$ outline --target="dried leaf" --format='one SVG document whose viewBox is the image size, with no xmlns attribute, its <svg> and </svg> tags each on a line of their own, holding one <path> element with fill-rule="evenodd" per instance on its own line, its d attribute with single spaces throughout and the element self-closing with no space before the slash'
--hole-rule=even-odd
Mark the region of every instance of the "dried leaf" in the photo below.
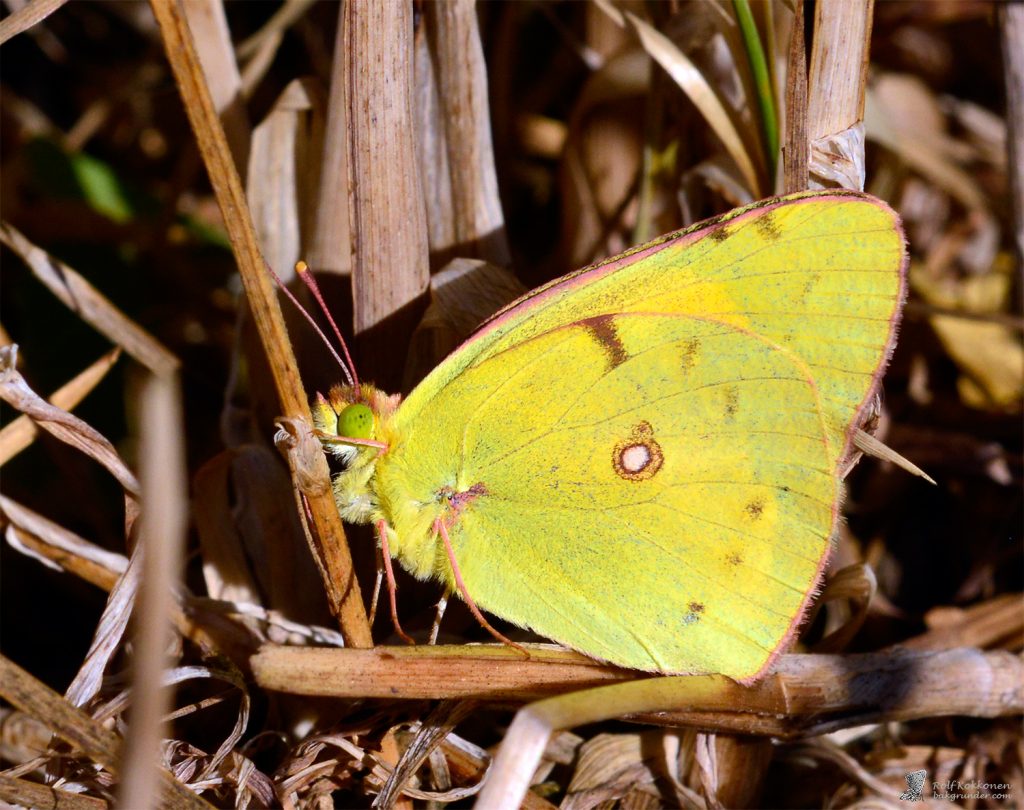
<svg viewBox="0 0 1024 810">
<path fill-rule="evenodd" d="M 387 810 L 392 808 L 408 782 L 427 759 L 462 720 L 466 718 L 477 706 L 473 701 L 442 701 L 422 722 L 413 740 L 406 748 L 372 805 Z"/>
<path fill-rule="evenodd" d="M 99 692 L 105 670 L 110 660 L 116 652 L 126 631 L 137 593 L 142 570 L 142 543 L 137 543 L 127 567 L 111 591 L 93 637 L 91 645 L 81 666 L 65 693 L 66 698 L 73 706 L 83 706 Z"/>
<path fill-rule="evenodd" d="M 73 269 L 34 245 L 10 224 L 0 222 L 0 242 L 11 248 L 62 303 L 114 343 L 120 345 L 128 354 L 154 373 L 170 373 L 179 367 L 179 360 L 147 332 L 122 313 L 106 298 Z"/>
<path fill-rule="evenodd" d="M 649 24 L 627 11 L 626 17 L 636 30 L 642 45 L 649 54 L 675 81 L 700 111 L 735 162 L 749 189 L 759 198 L 762 187 L 755 164 L 725 107 L 715 91 L 694 64 L 666 37 Z"/>
<path fill-rule="evenodd" d="M 454 259 L 445 269 L 431 277 L 431 302 L 412 337 L 406 364 L 405 380 L 408 387 L 420 379 L 464 340 L 486 319 L 523 294 L 526 290 L 511 272 L 479 259 Z"/>
<path fill-rule="evenodd" d="M 138 482 L 109 441 L 79 418 L 47 402 L 30 388 L 15 367 L 17 350 L 16 345 L 0 346 L 0 397 L 13 407 L 29 416 L 40 426 L 62 441 L 78 449 L 104 466 L 118 480 L 129 496 L 138 496 L 140 489 Z"/>
<path fill-rule="evenodd" d="M 9 522 L 8 532 L 18 529 L 29 534 L 52 549 L 46 553 L 36 549 L 31 552 L 33 556 L 55 562 L 61 568 L 75 573 L 93 583 L 109 590 L 128 567 L 128 559 L 123 555 L 107 551 L 4 496 L 0 496 L 0 511 Z M 26 541 L 23 537 L 20 542 L 23 547 Z"/>
<path fill-rule="evenodd" d="M 652 761 L 656 760 L 659 747 L 656 743 L 663 732 L 648 732 L 644 734 L 599 734 L 581 746 L 578 763 L 569 785 L 565 799 L 560 806 L 561 810 L 589 810 L 605 802 L 620 799 L 636 788 L 647 788 L 647 792 L 658 794 L 654 787 L 657 777 Z"/>
<path fill-rule="evenodd" d="M 118 347 L 107 353 L 55 392 L 50 398 L 50 404 L 64 410 L 71 410 L 102 381 L 120 356 L 122 350 Z M 22 450 L 30 445 L 38 433 L 30 417 L 22 415 L 0 430 L 0 465 L 5 463 Z"/>
<path fill-rule="evenodd" d="M 318 270 L 317 257 L 311 255 L 312 232 L 317 209 L 326 112 L 326 101 L 321 87 L 310 78 L 289 82 L 264 120 L 253 131 L 247 192 L 254 224 L 265 259 L 272 269 L 286 282 L 294 277 L 293 268 L 298 259 L 307 259 Z"/>
</svg>

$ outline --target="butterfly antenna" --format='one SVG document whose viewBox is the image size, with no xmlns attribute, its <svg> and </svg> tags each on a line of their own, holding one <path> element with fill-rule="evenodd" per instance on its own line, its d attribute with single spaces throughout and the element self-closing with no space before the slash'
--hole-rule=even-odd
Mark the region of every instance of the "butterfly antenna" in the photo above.
<svg viewBox="0 0 1024 810">
<path fill-rule="evenodd" d="M 333 330 L 347 362 L 350 373 L 350 384 L 358 389 L 358 378 L 355 366 L 350 355 L 347 345 L 323 298 L 318 285 L 309 267 L 304 261 L 300 260 L 295 264 L 295 269 L 300 278 L 314 296 Z"/>
<path fill-rule="evenodd" d="M 346 363 L 339 355 L 327 337 L 309 313 L 292 292 L 287 287 L 283 281 L 270 266 L 266 265 L 268 271 L 281 291 L 283 292 L 310 324 L 340 366 L 347 381 L 353 387 L 357 387 L 354 368 Z M 351 364 L 351 359 L 343 341 L 341 344 Z M 321 307 L 324 307 L 322 298 L 317 297 Z M 308 266 L 301 261 L 296 265 L 300 264 L 308 270 Z"/>
</svg>

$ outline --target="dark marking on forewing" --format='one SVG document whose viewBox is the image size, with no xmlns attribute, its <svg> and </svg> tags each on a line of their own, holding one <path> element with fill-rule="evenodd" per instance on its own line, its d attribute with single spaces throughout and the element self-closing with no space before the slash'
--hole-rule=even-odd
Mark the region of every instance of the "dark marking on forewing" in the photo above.
<svg viewBox="0 0 1024 810">
<path fill-rule="evenodd" d="M 623 344 L 615 323 L 614 317 L 610 315 L 599 315 L 582 321 L 581 323 L 603 350 L 609 363 L 609 370 L 617 367 L 626 361 L 629 356 Z"/>
<path fill-rule="evenodd" d="M 726 226 L 716 224 L 706 235 L 708 239 L 715 243 L 721 243 L 728 239 L 731 234 Z"/>
<path fill-rule="evenodd" d="M 805 308 L 808 300 L 812 295 L 816 284 L 820 278 L 820 274 L 814 273 L 805 280 L 801 286 L 799 294 L 793 299 L 793 308 Z"/>
<path fill-rule="evenodd" d="M 765 506 L 764 500 L 756 499 L 748 503 L 745 508 L 746 513 L 750 519 L 756 521 L 762 516 Z"/>
<path fill-rule="evenodd" d="M 690 625 L 698 623 L 706 607 L 701 603 L 695 601 L 691 601 L 688 606 L 688 611 L 683 617 L 682 621 L 683 625 Z"/>
<path fill-rule="evenodd" d="M 684 371 L 688 371 L 695 365 L 701 346 L 699 339 L 695 338 L 688 341 L 683 348 L 681 366 Z"/>
<path fill-rule="evenodd" d="M 743 560 L 742 556 L 739 553 L 733 552 L 726 556 L 726 562 L 731 566 L 738 566 L 742 564 Z"/>
<path fill-rule="evenodd" d="M 734 417 L 738 410 L 739 389 L 735 386 L 728 386 L 725 390 L 725 414 L 727 419 Z"/>
<path fill-rule="evenodd" d="M 772 242 L 778 241 L 782 236 L 782 232 L 775 218 L 774 212 L 770 211 L 762 214 L 754 219 L 754 224 L 759 233 L 768 240 Z"/>
</svg>

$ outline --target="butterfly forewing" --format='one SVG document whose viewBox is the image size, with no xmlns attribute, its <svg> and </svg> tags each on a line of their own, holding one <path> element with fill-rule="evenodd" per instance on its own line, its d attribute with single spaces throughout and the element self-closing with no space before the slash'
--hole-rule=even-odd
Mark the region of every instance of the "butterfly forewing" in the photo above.
<svg viewBox="0 0 1024 810">
<path fill-rule="evenodd" d="M 495 317 L 416 388 L 396 414 L 394 447 L 377 464 L 383 505 L 397 533 L 396 552 L 407 569 L 451 581 L 451 567 L 429 529 L 435 517 L 450 519 L 453 544 L 470 593 L 481 607 L 599 658 L 642 669 L 678 672 L 720 672 L 742 680 L 756 677 L 793 631 L 819 577 L 837 518 L 841 490 L 837 472 L 864 403 L 874 394 L 892 346 L 904 289 L 902 232 L 892 210 L 864 195 L 829 192 L 769 201 L 640 248 L 542 288 Z"/>
</svg>

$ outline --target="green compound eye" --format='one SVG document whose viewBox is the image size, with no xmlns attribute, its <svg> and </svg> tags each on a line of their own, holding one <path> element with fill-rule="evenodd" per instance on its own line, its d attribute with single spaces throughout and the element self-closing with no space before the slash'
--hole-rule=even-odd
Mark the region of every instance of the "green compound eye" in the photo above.
<svg viewBox="0 0 1024 810">
<path fill-rule="evenodd" d="M 367 405 L 360 403 L 355 403 L 344 408 L 339 415 L 337 428 L 339 436 L 343 437 L 361 439 L 369 439 L 372 434 L 374 423 L 373 413 Z"/>
</svg>

